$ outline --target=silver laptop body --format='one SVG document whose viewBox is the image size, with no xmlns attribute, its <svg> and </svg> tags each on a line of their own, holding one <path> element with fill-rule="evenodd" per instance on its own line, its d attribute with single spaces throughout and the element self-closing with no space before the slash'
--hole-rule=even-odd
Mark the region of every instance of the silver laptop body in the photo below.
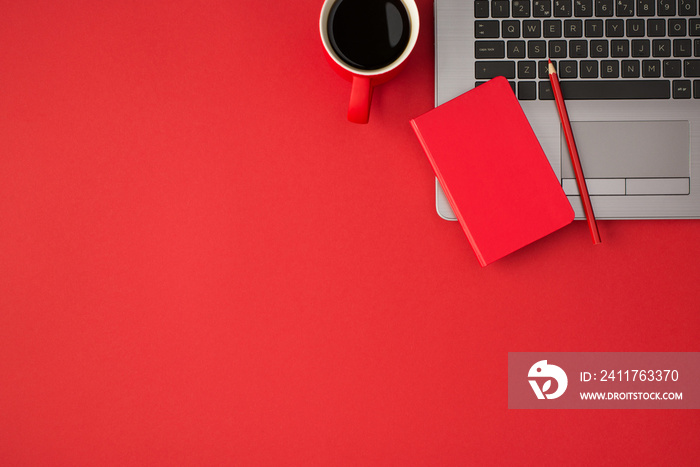
<svg viewBox="0 0 700 467">
<path fill-rule="evenodd" d="M 532 29 L 533 20 L 560 22 L 564 30 L 559 37 L 534 37 L 545 42 L 547 52 L 552 50 L 552 41 L 566 42 L 565 48 L 572 54 L 557 59 L 560 79 L 595 214 L 598 219 L 700 218 L 700 77 L 695 77 L 700 59 L 700 28 L 697 37 L 689 26 L 698 27 L 698 4 L 695 15 L 672 17 L 635 10 L 632 16 L 591 17 L 561 16 L 534 17 L 534 8 L 547 8 L 544 2 L 507 2 L 509 10 L 498 12 L 497 18 L 484 16 L 483 1 L 479 19 L 475 17 L 475 2 L 471 0 L 435 0 L 436 65 L 435 96 L 439 105 L 473 88 L 490 77 L 487 66 L 500 70 L 496 56 L 505 55 L 503 60 L 515 62 L 515 73 L 508 71 L 508 78 L 515 90 L 533 90 L 532 81 L 538 97 L 534 100 L 519 100 L 579 220 L 584 215 L 554 100 L 539 100 L 540 86 L 544 92 L 548 82 L 544 75 L 532 79 L 527 66 L 545 60 L 549 57 L 531 57 L 527 42 L 523 53 L 514 46 L 533 39 L 522 37 L 526 25 Z M 625 92 L 637 85 L 629 83 L 651 69 L 655 92 L 667 93 L 670 98 L 648 98 L 647 94 L 625 99 L 571 99 L 566 95 L 579 93 L 579 88 L 567 88 L 563 65 L 576 76 L 571 82 L 616 81 L 603 92 Z M 662 37 L 657 30 L 654 37 L 607 37 L 605 26 L 643 24 L 676 26 L 686 24 L 685 37 L 668 29 Z M 598 64 L 598 78 L 584 78 L 578 73 L 594 61 L 606 60 L 606 71 L 618 60 L 620 69 L 618 78 L 602 78 L 603 64 Z M 651 50 L 642 50 L 647 40 L 666 54 L 663 45 L 691 45 L 690 57 L 683 49 L 680 57 L 654 56 Z M 436 180 L 436 209 L 441 217 L 452 221 L 455 217 L 440 186 Z M 600 25 L 604 25 L 603 37 L 581 37 L 575 27 Z M 601 48 L 606 40 L 608 44 L 607 57 L 591 57 L 592 47 Z M 506 38 L 492 36 L 498 27 L 499 33 L 519 22 L 520 32 L 511 30 Z M 625 57 L 623 48 L 613 55 L 613 46 L 624 47 L 625 39 L 630 44 Z M 530 11 L 514 16 L 516 7 L 521 8 L 523 3 Z M 572 53 L 584 40 L 587 48 L 583 53 Z M 634 62 L 646 67 L 635 77 Z M 670 78 L 665 76 L 665 60 L 674 61 L 668 65 Z M 488 37 L 475 37 L 476 27 L 481 35 L 486 28 Z M 557 2 L 550 2 L 550 8 L 565 7 Z M 631 51 L 632 44 L 641 46 L 639 51 Z M 492 2 L 487 5 L 492 15 L 494 6 Z M 593 98 L 599 92 L 593 83 Z M 582 7 L 574 0 L 572 9 Z M 564 33 L 573 31 L 574 37 L 567 37 Z M 658 64 L 661 69 L 657 72 L 651 67 Z M 680 59 L 680 77 L 676 68 Z M 497 7 L 504 7 L 504 2 L 497 2 Z M 521 78 L 521 67 L 527 77 Z M 594 9 L 598 0 L 591 0 Z M 510 55 L 521 57 L 511 60 Z"/>
</svg>

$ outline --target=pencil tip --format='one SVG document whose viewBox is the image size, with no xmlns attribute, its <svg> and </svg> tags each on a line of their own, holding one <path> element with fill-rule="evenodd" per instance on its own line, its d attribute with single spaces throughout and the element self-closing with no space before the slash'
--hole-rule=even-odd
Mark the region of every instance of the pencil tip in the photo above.
<svg viewBox="0 0 700 467">
<path fill-rule="evenodd" d="M 550 59 L 548 67 L 549 74 L 556 74 L 556 70 Z"/>
</svg>

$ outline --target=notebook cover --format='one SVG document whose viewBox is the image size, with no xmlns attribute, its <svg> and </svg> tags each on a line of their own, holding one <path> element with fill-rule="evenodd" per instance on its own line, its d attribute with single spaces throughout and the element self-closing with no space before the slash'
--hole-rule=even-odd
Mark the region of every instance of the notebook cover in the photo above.
<svg viewBox="0 0 700 467">
<path fill-rule="evenodd" d="M 410 121 L 422 145 L 451 206 L 474 250 L 480 264 L 484 266 L 572 222 L 574 214 L 569 202 L 507 80 L 502 77 L 498 77 Z"/>
</svg>

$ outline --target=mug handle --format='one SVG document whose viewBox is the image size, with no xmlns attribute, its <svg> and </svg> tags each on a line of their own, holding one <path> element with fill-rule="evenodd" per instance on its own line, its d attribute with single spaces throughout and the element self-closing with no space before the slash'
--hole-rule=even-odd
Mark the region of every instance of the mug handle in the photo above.
<svg viewBox="0 0 700 467">
<path fill-rule="evenodd" d="M 348 120 L 354 123 L 368 123 L 370 106 L 372 97 L 373 86 L 372 86 L 370 77 L 353 75 L 352 86 L 349 106 L 348 111 Z"/>
</svg>

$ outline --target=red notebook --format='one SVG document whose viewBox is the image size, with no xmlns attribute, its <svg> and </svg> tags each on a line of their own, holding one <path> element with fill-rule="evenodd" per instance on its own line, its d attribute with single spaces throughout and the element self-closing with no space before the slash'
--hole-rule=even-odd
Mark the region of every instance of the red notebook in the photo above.
<svg viewBox="0 0 700 467">
<path fill-rule="evenodd" d="M 506 78 L 498 77 L 412 120 L 411 123 L 426 153 L 451 206 L 475 252 L 480 264 L 484 266 L 570 223 L 574 217 L 573 210 Z"/>
</svg>

